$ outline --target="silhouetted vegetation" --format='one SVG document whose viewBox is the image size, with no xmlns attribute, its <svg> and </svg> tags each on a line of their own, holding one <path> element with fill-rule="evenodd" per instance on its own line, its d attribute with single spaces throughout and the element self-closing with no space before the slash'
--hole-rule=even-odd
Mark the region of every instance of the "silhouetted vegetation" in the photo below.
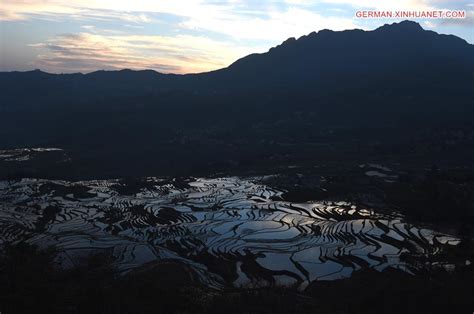
<svg viewBox="0 0 474 314">
<path fill-rule="evenodd" d="M 39 251 L 34 247 L 23 244 L 6 248 L 0 257 L 0 309 L 4 314 L 16 313 L 92 313 L 113 314 L 132 313 L 402 313 L 469 313 L 474 305 L 472 297 L 474 292 L 473 273 L 472 265 L 466 266 L 449 273 L 443 270 L 433 270 L 413 276 L 391 268 L 381 273 L 371 270 L 356 272 L 352 278 L 333 281 L 318 281 L 311 283 L 303 292 L 285 288 L 278 288 L 215 290 L 204 287 L 199 284 L 189 268 L 173 261 L 161 261 L 120 277 L 110 264 L 107 255 L 90 256 L 73 269 L 59 270 L 53 261 L 54 251 Z"/>
</svg>

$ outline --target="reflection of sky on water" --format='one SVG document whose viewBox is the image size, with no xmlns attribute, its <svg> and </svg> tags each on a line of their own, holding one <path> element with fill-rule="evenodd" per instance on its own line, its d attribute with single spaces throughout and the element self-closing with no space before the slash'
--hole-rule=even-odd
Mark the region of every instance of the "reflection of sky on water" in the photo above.
<svg viewBox="0 0 474 314">
<path fill-rule="evenodd" d="M 29 179 L 10 183 L 0 183 L 0 239 L 2 243 L 25 241 L 44 247 L 54 246 L 59 252 L 58 259 L 65 268 L 77 264 L 81 257 L 96 252 L 109 252 L 114 258 L 114 262 L 123 273 L 147 263 L 168 259 L 191 266 L 203 282 L 219 288 L 224 285 L 249 286 L 292 284 L 303 287 L 313 280 L 328 280 L 349 277 L 353 271 L 369 267 L 382 271 L 389 266 L 416 273 L 416 268 L 400 260 L 401 253 L 413 253 L 431 256 L 438 253 L 444 244 L 453 245 L 458 243 L 457 239 L 405 223 L 397 216 L 384 215 L 343 202 L 333 203 L 316 202 L 290 203 L 281 199 L 282 192 L 252 181 L 235 178 L 205 179 L 189 179 L 187 187 L 178 188 L 172 183 L 162 184 L 159 179 L 150 179 L 146 188 L 132 195 L 122 195 L 114 188 L 121 183 L 113 180 L 81 182 L 74 184 L 66 182 Z M 207 267 L 221 263 L 225 273 Z M 82 189 L 80 196 L 76 195 L 78 189 Z"/>
</svg>

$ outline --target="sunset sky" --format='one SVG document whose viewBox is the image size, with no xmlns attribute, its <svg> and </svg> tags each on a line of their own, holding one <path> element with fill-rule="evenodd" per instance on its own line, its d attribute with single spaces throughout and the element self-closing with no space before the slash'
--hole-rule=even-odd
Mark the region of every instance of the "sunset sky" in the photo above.
<svg viewBox="0 0 474 314">
<path fill-rule="evenodd" d="M 184 73 L 207 71 L 227 66 L 237 59 L 253 52 L 264 52 L 290 37 L 296 37 L 323 29 L 341 30 L 354 28 L 373 29 L 383 24 L 400 21 L 396 19 L 360 19 L 355 17 L 356 10 L 430 10 L 434 9 L 465 10 L 467 15 L 465 19 L 448 20 L 442 19 L 418 20 L 423 27 L 440 33 L 456 35 L 474 43 L 474 2 L 462 0 L 325 0 L 321 1 L 299 0 L 252 1 L 239 0 L 219 1 L 136 0 L 132 1 L 116 0 L 0 0 L 0 71 L 39 69 L 53 73 L 89 72 L 101 69 L 153 69 L 161 72 Z"/>
</svg>

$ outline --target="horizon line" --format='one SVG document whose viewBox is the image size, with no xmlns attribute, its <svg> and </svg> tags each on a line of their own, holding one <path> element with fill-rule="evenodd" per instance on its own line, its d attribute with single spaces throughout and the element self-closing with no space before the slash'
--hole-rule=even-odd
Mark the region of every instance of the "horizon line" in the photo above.
<svg viewBox="0 0 474 314">
<path fill-rule="evenodd" d="M 318 34 L 322 32 L 328 31 L 336 33 L 339 33 L 351 31 L 374 32 L 384 27 L 390 26 L 392 27 L 404 23 L 412 23 L 418 25 L 423 31 L 436 33 L 437 35 L 455 37 L 462 40 L 469 45 L 474 46 L 474 44 L 459 36 L 452 34 L 445 34 L 423 28 L 420 23 L 408 19 L 397 22 L 386 23 L 373 29 L 368 30 L 366 29 L 356 28 L 341 30 L 322 29 L 318 31 L 313 31 L 297 38 L 295 37 L 289 37 L 275 46 L 269 48 L 266 52 L 258 53 L 251 53 L 243 56 L 237 59 L 227 66 L 213 70 L 200 72 L 179 73 L 167 72 L 162 72 L 149 68 L 136 68 L 98 69 L 88 72 L 51 72 L 40 69 L 42 68 L 37 68 L 29 70 L 0 70 L 0 73 L 20 73 L 39 72 L 51 75 L 88 75 L 100 72 L 121 72 L 125 71 L 136 72 L 153 72 L 160 75 L 181 76 L 204 74 L 223 70 L 228 68 L 238 61 L 251 55 L 260 55 L 268 53 L 272 49 L 278 47 L 287 41 L 293 39 L 297 41 L 312 34 Z"/>
</svg>

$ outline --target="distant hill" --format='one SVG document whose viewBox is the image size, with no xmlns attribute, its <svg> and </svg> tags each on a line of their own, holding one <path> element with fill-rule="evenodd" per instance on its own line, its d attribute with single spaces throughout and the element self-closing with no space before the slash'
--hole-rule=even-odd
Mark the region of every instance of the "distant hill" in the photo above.
<svg viewBox="0 0 474 314">
<path fill-rule="evenodd" d="M 336 78 L 339 84 L 343 82 L 355 84 L 368 79 L 379 78 L 398 78 L 401 74 L 405 80 L 413 81 L 420 77 L 439 81 L 443 79 L 439 77 L 441 73 L 462 75 L 461 79 L 472 79 L 474 63 L 474 46 L 462 39 L 452 35 L 441 35 L 431 31 L 426 31 L 416 22 L 405 21 L 389 25 L 385 25 L 372 31 L 355 30 L 339 31 L 323 30 L 311 33 L 298 39 L 290 38 L 277 47 L 272 48 L 266 53 L 249 55 L 238 60 L 226 68 L 211 72 L 184 75 L 162 74 L 151 70 L 139 71 L 126 70 L 116 71 L 98 71 L 87 74 L 65 74 L 57 75 L 45 73 L 39 70 L 27 72 L 2 72 L 0 78 L 3 86 L 8 86 L 7 96 L 26 87 L 32 91 L 44 95 L 44 88 L 57 89 L 48 91 L 48 96 L 61 94 L 63 89 L 81 94 L 85 97 L 96 97 L 95 92 L 104 95 L 104 91 L 119 93 L 128 92 L 132 94 L 158 93 L 176 90 L 205 91 L 213 92 L 235 90 L 240 88 L 253 89 L 265 87 L 302 88 L 312 87 L 316 85 L 333 86 L 334 82 L 327 81 Z M 455 78 L 445 78 L 450 82 Z"/>
<path fill-rule="evenodd" d="M 84 163 L 98 164 L 113 157 L 118 162 L 109 173 L 114 174 L 125 165 L 138 160 L 155 165 L 158 172 L 185 164 L 191 167 L 184 151 L 195 147 L 196 168 L 208 163 L 248 160 L 263 155 L 261 143 L 289 142 L 295 144 L 313 142 L 331 144 L 359 141 L 364 143 L 374 136 L 385 143 L 399 143 L 419 137 L 418 131 L 440 128 L 471 128 L 474 111 L 474 46 L 455 36 L 426 31 L 417 22 L 406 21 L 380 27 L 372 31 L 354 30 L 340 31 L 322 30 L 297 39 L 291 38 L 265 53 L 249 55 L 220 70 L 204 73 L 183 75 L 163 74 L 153 71 L 99 71 L 87 74 L 50 74 L 39 71 L 0 73 L 1 92 L 0 97 L 0 147 L 45 146 L 69 149 L 76 159 Z M 153 156 L 160 156 L 161 161 L 144 161 Z"/>
</svg>

